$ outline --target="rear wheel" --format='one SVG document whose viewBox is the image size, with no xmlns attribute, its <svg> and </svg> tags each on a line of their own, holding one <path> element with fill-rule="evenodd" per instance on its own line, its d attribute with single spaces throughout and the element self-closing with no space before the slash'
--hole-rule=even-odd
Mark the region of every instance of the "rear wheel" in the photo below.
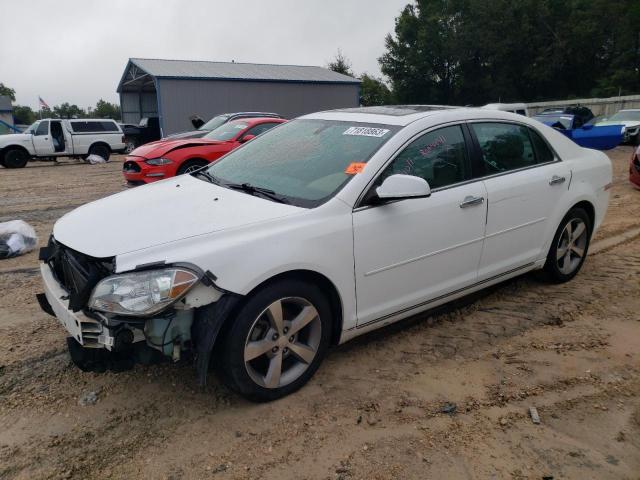
<svg viewBox="0 0 640 480">
<path fill-rule="evenodd" d="M 92 145 L 89 150 L 89 155 L 96 155 L 101 157 L 106 161 L 108 161 L 110 157 L 111 152 L 109 147 L 105 145 L 99 144 L 97 145 Z"/>
<path fill-rule="evenodd" d="M 181 165 L 177 171 L 177 175 L 185 174 L 186 173 L 190 173 L 203 167 L 209 163 L 207 161 L 200 159 L 194 159 L 185 162 Z"/>
<path fill-rule="evenodd" d="M 4 153 L 2 165 L 8 168 L 21 168 L 25 167 L 30 157 L 26 151 L 19 148 L 14 148 L 6 151 Z"/>
<path fill-rule="evenodd" d="M 558 283 L 569 281 L 579 272 L 586 258 L 590 241 L 592 226 L 588 214 L 581 208 L 574 208 L 568 212 L 560 224 L 554 237 L 544 268 L 549 280 Z"/>
<path fill-rule="evenodd" d="M 304 282 L 287 280 L 269 285 L 250 297 L 234 320 L 224 339 L 219 367 L 226 384 L 233 390 L 254 401 L 271 401 L 289 394 L 301 388 L 315 373 L 326 353 L 331 336 L 331 311 L 327 300 L 318 288 Z"/>
<path fill-rule="evenodd" d="M 130 153 L 137 148 L 137 141 L 131 138 L 126 138 L 125 141 L 125 153 L 129 154 Z"/>
</svg>

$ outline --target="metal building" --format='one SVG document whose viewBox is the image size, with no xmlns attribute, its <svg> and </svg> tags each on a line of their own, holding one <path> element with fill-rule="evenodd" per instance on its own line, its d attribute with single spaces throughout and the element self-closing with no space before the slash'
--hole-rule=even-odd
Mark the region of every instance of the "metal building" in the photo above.
<svg viewBox="0 0 640 480">
<path fill-rule="evenodd" d="M 292 118 L 307 113 L 336 108 L 359 106 L 360 80 L 321 67 L 217 62 L 130 58 L 117 88 L 120 98 L 123 123 L 137 123 L 143 117 L 159 116 L 163 135 L 192 129 L 189 117 L 196 114 L 206 121 L 217 114 L 241 111 L 262 111 L 279 113 L 286 118 Z"/>
<path fill-rule="evenodd" d="M 12 105 L 11 98 L 7 96 L 0 96 L 0 134 L 13 133 L 14 123 L 12 111 Z"/>
</svg>

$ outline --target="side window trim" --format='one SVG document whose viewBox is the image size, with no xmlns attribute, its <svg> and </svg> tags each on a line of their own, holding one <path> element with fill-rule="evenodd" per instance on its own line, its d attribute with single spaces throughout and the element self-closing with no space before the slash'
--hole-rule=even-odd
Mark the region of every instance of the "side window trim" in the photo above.
<svg viewBox="0 0 640 480">
<path fill-rule="evenodd" d="M 441 191 L 481 180 L 478 178 L 473 178 L 473 163 L 474 161 L 472 156 L 474 148 L 468 143 L 470 139 L 469 129 L 466 121 L 459 121 L 449 122 L 431 126 L 419 132 L 411 137 L 400 146 L 396 150 L 376 172 L 367 184 L 363 189 L 354 206 L 353 211 L 370 208 L 371 205 L 362 204 L 369 196 L 371 190 L 379 177 L 386 169 L 408 146 L 421 137 L 434 131 L 445 128 L 459 126 L 461 129 L 465 143 L 465 147 L 467 154 L 466 163 L 470 173 L 470 177 L 460 182 L 441 187 L 435 188 L 431 190 L 432 194 Z"/>
</svg>

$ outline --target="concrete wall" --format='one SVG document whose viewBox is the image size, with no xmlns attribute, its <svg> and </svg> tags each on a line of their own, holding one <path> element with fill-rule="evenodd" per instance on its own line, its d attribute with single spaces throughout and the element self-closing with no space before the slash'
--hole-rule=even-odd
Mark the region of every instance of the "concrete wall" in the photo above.
<svg viewBox="0 0 640 480">
<path fill-rule="evenodd" d="M 629 96 L 625 96 L 605 98 L 594 98 L 537 102 L 527 104 L 529 112 L 529 115 L 533 115 L 547 108 L 558 106 L 579 104 L 586 107 L 590 108 L 596 116 L 602 115 L 607 116 L 614 115 L 618 110 L 625 109 L 640 108 L 640 95 L 633 95 Z"/>
<path fill-rule="evenodd" d="M 262 111 L 279 113 L 286 118 L 292 118 L 316 111 L 348 107 L 357 107 L 359 103 L 359 84 L 321 84 L 311 83 L 204 80 L 170 79 L 158 79 L 158 100 L 164 135 L 192 129 L 189 117 L 195 113 L 206 121 L 217 114 L 241 111 Z"/>
</svg>

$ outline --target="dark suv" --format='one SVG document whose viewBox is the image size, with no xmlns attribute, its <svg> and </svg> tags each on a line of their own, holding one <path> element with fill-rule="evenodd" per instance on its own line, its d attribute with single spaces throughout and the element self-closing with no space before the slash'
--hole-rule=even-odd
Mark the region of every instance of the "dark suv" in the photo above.
<svg viewBox="0 0 640 480">
<path fill-rule="evenodd" d="M 276 118 L 282 118 L 281 115 L 275 113 L 261 112 L 238 112 L 234 113 L 227 113 L 218 115 L 209 120 L 208 122 L 204 123 L 195 130 L 173 134 L 164 138 L 173 139 L 201 138 L 211 131 L 232 120 L 247 118 L 267 117 Z"/>
</svg>

